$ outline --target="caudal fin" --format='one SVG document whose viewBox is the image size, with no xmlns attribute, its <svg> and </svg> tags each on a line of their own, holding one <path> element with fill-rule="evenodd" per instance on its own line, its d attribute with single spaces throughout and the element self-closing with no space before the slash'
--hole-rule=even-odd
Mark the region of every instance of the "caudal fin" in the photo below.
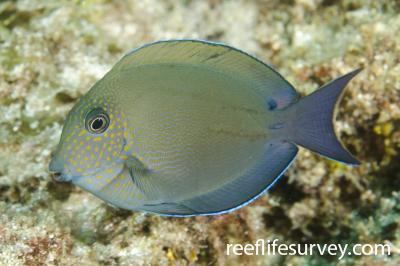
<svg viewBox="0 0 400 266">
<path fill-rule="evenodd" d="M 361 71 L 361 69 L 357 69 L 330 82 L 311 94 L 301 99 L 291 107 L 288 108 L 289 114 L 289 139 L 297 144 L 327 157 L 344 163 L 356 165 L 360 162 L 347 151 L 335 135 L 333 124 L 336 103 L 339 102 L 344 88 L 351 79 Z"/>
</svg>

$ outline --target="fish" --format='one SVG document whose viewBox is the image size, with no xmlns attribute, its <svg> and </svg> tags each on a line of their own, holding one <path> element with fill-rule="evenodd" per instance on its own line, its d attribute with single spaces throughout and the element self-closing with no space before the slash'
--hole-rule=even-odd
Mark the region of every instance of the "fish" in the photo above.
<svg viewBox="0 0 400 266">
<path fill-rule="evenodd" d="M 306 96 L 300 97 L 292 85 L 271 66 L 249 54 L 226 44 L 200 40 L 165 40 L 146 44 L 124 55 L 73 107 L 67 116 L 57 148 L 49 164 L 49 170 L 55 179 L 61 182 L 70 182 L 114 206 L 129 210 L 179 217 L 222 214 L 241 208 L 259 197 L 276 183 L 293 161 L 300 146 L 333 160 L 350 165 L 361 164 L 344 146 L 335 134 L 334 123 L 336 108 L 346 86 L 362 69 L 354 70 L 330 82 Z"/>
</svg>

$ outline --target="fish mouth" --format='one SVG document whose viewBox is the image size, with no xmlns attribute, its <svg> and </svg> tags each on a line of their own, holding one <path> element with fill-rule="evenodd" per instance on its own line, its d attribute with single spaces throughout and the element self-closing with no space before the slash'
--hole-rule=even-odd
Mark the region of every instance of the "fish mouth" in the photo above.
<svg viewBox="0 0 400 266">
<path fill-rule="evenodd" d="M 69 169 L 65 169 L 58 166 L 60 166 L 57 162 L 57 161 L 53 159 L 50 163 L 48 171 L 53 180 L 57 181 L 58 182 L 70 182 L 74 183 L 74 181 L 76 181 L 82 178 L 93 176 L 103 173 L 106 169 L 101 168 L 94 170 L 90 172 L 79 175 L 73 175 L 70 171 Z"/>
<path fill-rule="evenodd" d="M 60 181 L 62 174 L 59 172 L 57 172 L 49 171 L 50 175 L 52 178 L 53 179 L 57 181 Z"/>
<path fill-rule="evenodd" d="M 59 182 L 70 182 L 77 178 L 79 178 L 83 176 L 83 175 L 72 175 L 70 169 L 66 168 L 61 161 L 60 161 L 58 156 L 54 156 L 51 160 L 49 164 L 48 171 L 52 179 Z M 91 175 L 94 173 L 89 173 L 86 175 Z"/>
<path fill-rule="evenodd" d="M 74 178 L 78 178 L 80 176 L 75 176 L 70 174 L 67 168 L 66 170 L 63 165 L 57 158 L 58 157 L 53 157 L 50 162 L 49 164 L 48 171 L 52 179 L 59 182 L 69 182 L 73 180 Z"/>
<path fill-rule="evenodd" d="M 74 178 L 78 178 L 77 176 L 73 176 L 69 174 L 62 172 L 57 171 L 53 171 L 49 169 L 49 173 L 52 179 L 58 182 L 69 182 L 73 180 Z"/>
<path fill-rule="evenodd" d="M 98 172 L 94 172 L 82 175 L 73 175 L 67 172 L 64 172 L 52 171 L 49 169 L 50 176 L 51 176 L 53 180 L 60 182 L 72 182 L 77 179 L 88 176 L 92 176 L 96 174 Z"/>
<path fill-rule="evenodd" d="M 108 167 L 100 167 L 90 172 L 84 173 L 80 175 L 73 175 L 68 167 L 65 167 L 63 163 L 59 160 L 59 156 L 55 155 L 51 160 L 48 167 L 48 171 L 52 179 L 59 182 L 72 182 L 81 178 L 90 176 L 94 176 L 100 173 L 104 172 L 104 170 Z M 122 149 L 119 152 L 119 156 L 123 155 L 123 151 L 125 146 L 125 144 Z M 118 158 L 117 163 L 124 164 L 124 160 L 119 159 Z"/>
<path fill-rule="evenodd" d="M 63 165 L 58 161 L 56 157 L 53 157 L 50 162 L 49 165 L 48 170 L 52 179 L 56 180 L 57 181 L 64 181 L 65 177 L 63 175 Z"/>
</svg>

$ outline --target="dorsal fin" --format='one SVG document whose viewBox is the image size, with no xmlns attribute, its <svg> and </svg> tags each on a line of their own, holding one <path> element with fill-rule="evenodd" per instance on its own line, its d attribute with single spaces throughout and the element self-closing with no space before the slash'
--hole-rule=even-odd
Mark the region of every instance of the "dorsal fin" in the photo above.
<svg viewBox="0 0 400 266">
<path fill-rule="evenodd" d="M 267 107 L 272 105 L 274 108 L 279 109 L 285 107 L 297 99 L 298 95 L 290 83 L 285 80 L 280 74 L 271 67 L 254 57 L 244 52 L 232 47 L 223 44 L 205 41 L 195 40 L 167 40 L 147 44 L 132 51 L 125 55 L 115 66 L 112 71 L 131 71 L 137 67 L 149 65 L 166 64 L 197 65 L 209 68 L 227 75 L 249 80 L 254 84 L 253 88 L 257 94 L 264 99 Z"/>
</svg>

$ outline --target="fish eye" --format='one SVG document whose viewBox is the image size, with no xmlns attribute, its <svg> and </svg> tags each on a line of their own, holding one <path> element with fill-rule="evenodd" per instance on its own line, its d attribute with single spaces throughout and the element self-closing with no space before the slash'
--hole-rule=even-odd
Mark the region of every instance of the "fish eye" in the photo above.
<svg viewBox="0 0 400 266">
<path fill-rule="evenodd" d="M 88 113 L 85 120 L 85 124 L 86 128 L 90 133 L 97 134 L 103 133 L 108 127 L 110 122 L 109 116 L 101 109 L 97 108 Z"/>
</svg>

